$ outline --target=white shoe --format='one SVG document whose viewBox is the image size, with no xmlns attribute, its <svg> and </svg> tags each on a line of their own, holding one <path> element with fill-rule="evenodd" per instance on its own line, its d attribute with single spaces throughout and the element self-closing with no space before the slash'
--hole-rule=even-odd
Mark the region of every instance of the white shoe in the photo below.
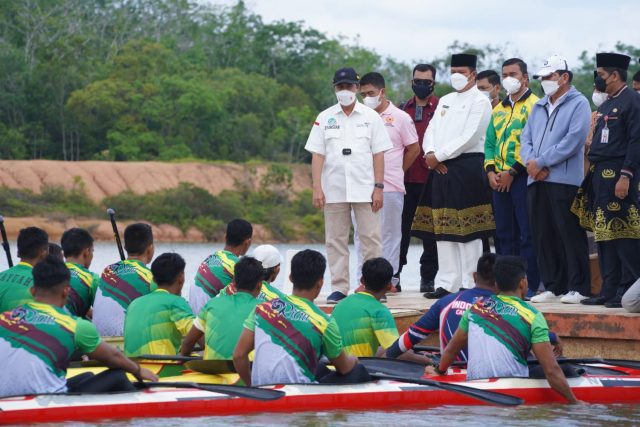
<svg viewBox="0 0 640 427">
<path fill-rule="evenodd" d="M 562 296 L 564 295 L 556 296 L 552 293 L 554 292 L 548 291 L 546 291 L 538 295 L 531 298 L 531 302 L 536 303 L 550 303 L 559 302 Z"/>
<path fill-rule="evenodd" d="M 571 304 L 579 304 L 581 300 L 588 299 L 588 297 L 582 295 L 575 291 L 570 291 L 568 294 L 561 298 L 560 302 L 562 303 Z"/>
</svg>

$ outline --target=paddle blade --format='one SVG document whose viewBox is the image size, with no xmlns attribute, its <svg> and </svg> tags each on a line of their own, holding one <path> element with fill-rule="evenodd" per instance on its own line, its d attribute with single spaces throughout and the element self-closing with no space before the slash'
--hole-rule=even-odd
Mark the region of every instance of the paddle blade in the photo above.
<svg viewBox="0 0 640 427">
<path fill-rule="evenodd" d="M 490 404 L 509 407 L 518 406 L 524 403 L 524 399 L 501 393 L 485 390 L 481 390 L 470 387 L 462 386 L 456 384 L 452 384 L 435 381 L 433 381 L 439 383 L 439 387 L 445 390 L 462 394 Z"/>
<path fill-rule="evenodd" d="M 194 361 L 189 361 L 184 364 L 186 368 L 192 371 L 212 375 L 226 374 L 233 373 L 237 373 L 234 365 L 232 360 L 192 360 Z"/>
<path fill-rule="evenodd" d="M 359 361 L 367 370 L 371 374 L 382 373 L 380 374 L 420 379 L 424 374 L 425 369 L 424 365 L 414 362 L 397 359 L 391 359 L 375 357 L 360 357 Z"/>
</svg>

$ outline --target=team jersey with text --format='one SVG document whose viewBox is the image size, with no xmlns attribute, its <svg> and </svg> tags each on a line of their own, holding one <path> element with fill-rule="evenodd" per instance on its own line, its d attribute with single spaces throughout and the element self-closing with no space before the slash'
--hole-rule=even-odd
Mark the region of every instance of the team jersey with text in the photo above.
<svg viewBox="0 0 640 427">
<path fill-rule="evenodd" d="M 65 264 L 70 271 L 71 277 L 70 282 L 71 290 L 68 296 L 67 302 L 65 306 L 73 316 L 84 318 L 93 304 L 95 298 L 95 294 L 100 280 L 100 276 L 91 272 L 80 265 L 76 263 L 66 262 Z"/>
<path fill-rule="evenodd" d="M 281 298 L 286 295 L 265 281 L 263 281 L 261 291 L 257 298 L 260 301 L 269 301 L 277 298 Z M 219 296 L 226 296 L 236 294 L 237 290 L 234 284 L 230 283 L 220 292 Z"/>
<path fill-rule="evenodd" d="M 206 292 L 211 298 L 217 296 L 223 288 L 230 284 L 233 279 L 235 265 L 238 261 L 238 257 L 230 252 L 222 250 L 215 253 L 206 258 L 200 265 L 195 276 L 195 284 Z"/>
<path fill-rule="evenodd" d="M 32 296 L 29 289 L 32 285 L 33 279 L 32 271 L 33 267 L 27 263 L 21 262 L 20 263 L 0 273 L 0 312 L 9 311 L 16 307 L 33 300 Z"/>
</svg>

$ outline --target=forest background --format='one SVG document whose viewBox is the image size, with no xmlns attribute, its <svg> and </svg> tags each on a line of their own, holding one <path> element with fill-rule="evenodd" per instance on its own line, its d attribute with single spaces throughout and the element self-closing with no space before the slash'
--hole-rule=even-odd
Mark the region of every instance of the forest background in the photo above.
<svg viewBox="0 0 640 427">
<path fill-rule="evenodd" d="M 412 96 L 410 82 L 413 65 L 382 56 L 360 45 L 360 41 L 331 37 L 300 22 L 265 22 L 240 1 L 233 6 L 213 6 L 189 0 L 11 0 L 0 2 L 0 159 L 23 160 L 33 159 L 127 161 L 273 163 L 258 190 L 238 187 L 229 194 L 215 195 L 203 212 L 167 221 L 185 228 L 202 216 L 218 224 L 235 215 L 248 215 L 270 201 L 281 207 L 285 200 L 304 200 L 308 195 L 286 193 L 292 176 L 287 164 L 310 162 L 310 156 L 303 147 L 317 114 L 336 102 L 331 80 L 335 69 L 350 65 L 361 74 L 375 70 L 385 75 L 389 99 L 397 104 Z M 42 194 L 54 194 L 44 211 L 59 211 L 74 215 L 93 215 L 105 206 L 86 199 L 80 181 L 64 187 L 44 189 L 37 193 L 0 187 L 1 214 L 24 216 L 36 210 Z M 500 72 L 501 64 L 507 57 L 518 56 L 528 62 L 532 71 L 537 65 L 508 44 L 473 45 L 453 41 L 441 55 L 419 52 L 415 62 L 431 63 L 438 68 L 436 97 L 452 92 L 447 73 L 451 53 L 467 52 L 479 55 L 478 70 L 491 69 Z M 574 85 L 591 100 L 595 52 L 584 51 L 574 69 Z M 300 224 L 306 215 L 314 216 L 314 236 L 321 238 L 321 217 L 309 207 L 299 208 L 300 203 L 285 202 L 292 208 L 281 221 Z M 633 57 L 630 76 L 638 69 L 639 48 L 618 41 L 615 50 Z M 52 208 L 51 201 L 72 197 L 80 197 L 84 202 L 62 203 Z M 297 235 L 294 230 L 276 231 L 278 238 L 289 239 Z M 239 208 L 229 214 L 219 214 L 230 202 Z M 155 212 L 151 208 L 130 214 L 130 219 Z M 145 195 L 150 206 L 163 195 Z M 542 96 L 538 81 L 530 85 L 537 95 Z M 74 207 L 87 205 L 86 212 Z M 128 193 L 120 198 L 140 196 Z M 260 220 L 274 215 L 267 212 Z"/>
</svg>

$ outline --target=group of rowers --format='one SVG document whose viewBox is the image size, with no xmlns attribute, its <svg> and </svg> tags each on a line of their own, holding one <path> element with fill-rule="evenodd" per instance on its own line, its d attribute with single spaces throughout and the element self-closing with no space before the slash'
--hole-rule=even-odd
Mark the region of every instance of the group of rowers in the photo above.
<svg viewBox="0 0 640 427">
<path fill-rule="evenodd" d="M 47 232 L 33 226 L 21 230 L 17 241 L 20 264 L 0 273 L 0 358 L 4 369 L 0 370 L 0 396 L 73 392 L 101 392 L 135 390 L 126 373 L 140 380 L 158 381 L 158 377 L 129 358 L 145 355 L 191 355 L 197 343 L 204 349 L 203 359 L 232 360 L 242 382 L 247 386 L 286 383 L 358 383 L 372 380 L 358 357 L 400 358 L 424 364 L 426 375 L 446 375 L 455 360 L 467 363 L 467 379 L 502 377 L 546 377 L 551 387 L 571 403 L 579 404 L 565 378 L 574 374 L 570 365 L 559 365 L 556 358 L 562 355 L 562 341 L 548 327 L 543 315 L 523 300 L 527 290 L 526 261 L 519 257 L 483 253 L 474 276 L 476 287 L 443 297 L 400 337 L 393 316 L 379 300 L 392 289 L 393 267 L 383 258 L 368 259 L 362 266 L 362 287 L 335 306 L 330 318 L 314 302 L 322 290 L 326 258 L 315 250 L 301 250 L 292 258 L 290 268 L 293 295 L 286 295 L 271 285 L 279 274 L 282 258 L 275 246 L 261 245 L 248 255 L 253 229 L 248 222 L 237 218 L 228 223 L 225 247 L 202 262 L 189 293 L 189 303 L 181 296 L 185 280 L 185 260 L 177 253 L 164 253 L 154 258 L 153 236 L 150 226 L 141 223 L 129 225 L 123 234 L 127 259 L 106 267 L 100 276 L 88 271 L 93 257 L 93 239 L 87 230 L 72 228 L 63 233 L 61 244 L 65 260 L 50 253 Z M 69 362 L 79 354 L 101 362 L 110 369 L 97 374 L 86 373 L 66 379 Z M 443 350 L 439 363 L 434 366 L 432 359 L 411 348 L 438 329 Z M 101 336 L 124 336 L 124 354 L 101 340 Z M 540 365 L 529 370 L 527 359 L 532 350 Z"/>
</svg>

